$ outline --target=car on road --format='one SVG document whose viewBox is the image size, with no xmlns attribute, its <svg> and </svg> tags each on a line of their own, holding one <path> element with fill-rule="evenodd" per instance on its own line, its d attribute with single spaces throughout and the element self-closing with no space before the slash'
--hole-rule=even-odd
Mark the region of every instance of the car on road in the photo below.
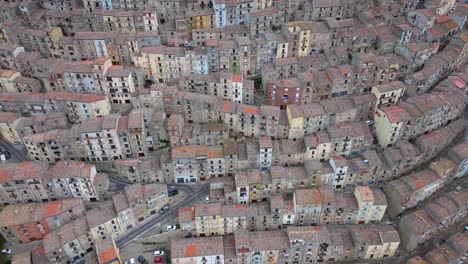
<svg viewBox="0 0 468 264">
<path fill-rule="evenodd" d="M 142 264 L 149 264 L 149 262 L 142 256 L 138 256 L 138 262 Z"/>
<path fill-rule="evenodd" d="M 464 228 L 466 230 L 468 230 L 468 225 L 465 225 Z"/>
<path fill-rule="evenodd" d="M 2 153 L 4 156 L 5 160 L 9 160 L 11 157 L 10 153 L 7 151 Z"/>
<path fill-rule="evenodd" d="M 164 258 L 160 256 L 156 256 L 155 258 L 154 256 L 154 263 L 165 263 Z"/>
<path fill-rule="evenodd" d="M 168 192 L 168 196 L 170 197 L 175 196 L 179 194 L 179 191 L 177 190 L 172 190 Z"/>
<path fill-rule="evenodd" d="M 4 147 L 0 145 L 0 155 L 4 155 L 3 156 L 5 160 L 9 160 L 11 157 L 11 155 L 9 151 Z"/>
<path fill-rule="evenodd" d="M 210 203 L 210 195 L 206 195 L 205 200 L 206 203 Z"/>
<path fill-rule="evenodd" d="M 158 251 L 154 251 L 154 256 L 164 256 L 164 251 L 162 250 L 156 250 Z"/>
<path fill-rule="evenodd" d="M 159 211 L 160 214 L 162 214 L 169 210 L 169 205 L 164 205 Z"/>
<path fill-rule="evenodd" d="M 167 225 L 166 228 L 166 232 L 173 231 L 177 229 L 178 228 L 174 225 Z"/>
<path fill-rule="evenodd" d="M 3 249 L 1 251 L 2 253 L 7 255 L 11 254 L 12 250 L 8 248 Z"/>
</svg>

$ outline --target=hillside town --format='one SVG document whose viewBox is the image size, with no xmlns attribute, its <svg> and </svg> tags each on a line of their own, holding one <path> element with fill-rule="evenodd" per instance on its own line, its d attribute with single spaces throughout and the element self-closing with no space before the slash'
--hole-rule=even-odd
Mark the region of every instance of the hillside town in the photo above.
<svg viewBox="0 0 468 264">
<path fill-rule="evenodd" d="M 411 264 L 467 264 L 468 260 L 468 0 L 40 0 L 2 0 L 0 10 L 0 264 L 147 264 L 151 263 L 208 264 L 402 263 Z"/>
</svg>

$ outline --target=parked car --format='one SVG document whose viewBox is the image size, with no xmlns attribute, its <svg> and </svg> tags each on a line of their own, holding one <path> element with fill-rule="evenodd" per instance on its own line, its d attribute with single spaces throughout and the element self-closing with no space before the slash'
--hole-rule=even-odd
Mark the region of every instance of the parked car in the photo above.
<svg viewBox="0 0 468 264">
<path fill-rule="evenodd" d="M 7 151 L 2 153 L 4 156 L 5 160 L 9 160 L 11 157 L 10 153 Z"/>
<path fill-rule="evenodd" d="M 5 160 L 7 160 L 11 158 L 11 155 L 8 150 L 4 147 L 0 145 L 0 155 L 4 155 Z"/>
<path fill-rule="evenodd" d="M 210 203 L 210 195 L 206 195 L 205 200 L 206 203 Z"/>
<path fill-rule="evenodd" d="M 169 205 L 165 205 L 160 209 L 159 213 L 162 214 L 169 210 Z"/>
<path fill-rule="evenodd" d="M 466 230 L 468 230 L 468 225 L 465 225 L 464 228 Z"/>
<path fill-rule="evenodd" d="M 149 262 L 142 256 L 138 256 L 138 262 L 142 264 L 149 264 Z"/>
<path fill-rule="evenodd" d="M 2 253 L 7 255 L 11 254 L 12 250 L 8 248 L 3 249 L 1 251 Z"/>
<path fill-rule="evenodd" d="M 135 264 L 136 263 L 135 258 L 131 258 L 129 261 L 130 264 Z M 127 261 L 127 263 L 128 263 L 128 262 Z"/>
<path fill-rule="evenodd" d="M 168 192 L 168 196 L 171 197 L 179 194 L 179 191 L 177 190 L 172 190 Z"/>
<path fill-rule="evenodd" d="M 174 225 L 167 225 L 166 228 L 166 232 L 171 231 L 173 231 L 177 229 L 178 228 Z"/>
<path fill-rule="evenodd" d="M 154 256 L 163 256 L 165 252 L 162 250 L 156 250 L 158 251 L 154 251 Z"/>
<path fill-rule="evenodd" d="M 164 258 L 160 256 L 156 256 L 155 258 L 154 256 L 154 263 L 165 263 Z"/>
</svg>

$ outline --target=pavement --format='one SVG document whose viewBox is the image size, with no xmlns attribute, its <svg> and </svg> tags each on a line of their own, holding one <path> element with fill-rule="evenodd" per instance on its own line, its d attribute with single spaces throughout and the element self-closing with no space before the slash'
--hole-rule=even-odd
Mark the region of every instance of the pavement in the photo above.
<svg viewBox="0 0 468 264">
<path fill-rule="evenodd" d="M 0 135 L 0 143 L 4 148 L 10 152 L 11 157 L 12 158 L 4 162 L 13 163 L 17 163 L 29 160 L 26 153 L 25 147 L 22 145 L 15 145 L 11 144 L 6 140 L 2 137 Z"/>
<path fill-rule="evenodd" d="M 170 257 L 170 247 L 169 242 L 170 238 L 177 237 L 181 238 L 185 236 L 185 233 L 178 229 L 174 231 L 166 232 L 165 227 L 170 224 L 173 225 L 178 225 L 178 220 L 177 216 L 179 208 L 197 203 L 204 202 L 205 195 L 208 194 L 209 186 L 207 185 L 191 185 L 195 193 L 188 194 L 186 198 L 171 207 L 171 209 L 162 215 L 158 216 L 149 223 L 139 227 L 142 230 L 137 230 L 136 233 L 116 241 L 121 256 L 123 260 L 128 260 L 142 255 L 149 261 L 153 259 L 153 252 L 156 250 L 164 250 L 166 253 L 166 257 Z M 178 186 L 174 186 L 175 189 Z"/>
<path fill-rule="evenodd" d="M 413 252 L 406 252 L 401 246 L 397 252 L 397 256 L 393 257 L 391 263 L 406 263 L 409 259 L 413 257 L 418 256 L 424 257 L 427 253 L 448 238 L 454 234 L 458 232 L 464 232 L 464 227 L 467 222 L 462 220 L 457 223 L 448 227 L 446 230 L 441 231 L 420 246 Z M 456 190 L 460 188 L 467 189 L 468 187 L 468 177 L 462 177 L 448 184 L 427 199 L 420 203 L 415 207 L 412 208 L 405 211 L 404 215 L 411 213 L 420 209 L 430 202 L 442 196 L 448 192 Z M 395 226 L 396 225 L 401 217 L 395 222 Z"/>
<path fill-rule="evenodd" d="M 168 189 L 171 190 L 176 189 L 180 191 L 184 191 L 189 194 L 191 195 L 193 194 L 205 186 L 202 184 L 187 185 L 185 184 L 167 184 Z M 112 188 L 122 188 L 133 183 L 123 180 L 120 178 L 116 176 L 111 173 L 108 173 L 108 177 L 111 184 L 116 185 Z"/>
<path fill-rule="evenodd" d="M 176 204 L 163 214 L 159 215 L 147 222 L 141 225 L 139 225 L 124 236 L 116 240 L 116 244 L 118 248 L 122 248 L 129 244 L 131 241 L 140 237 L 151 230 L 156 226 L 156 228 L 161 228 L 161 224 L 167 222 L 168 220 L 172 221 L 177 218 L 178 213 L 178 209 L 182 207 L 187 206 L 195 202 L 202 200 L 204 196 L 208 194 L 210 185 L 206 184 L 201 186 L 197 191 L 193 193 L 188 193 L 188 197 L 184 200 Z M 176 189 L 179 187 L 172 187 L 168 186 L 171 190 L 172 188 Z M 173 222 L 176 223 L 176 221 Z"/>
</svg>

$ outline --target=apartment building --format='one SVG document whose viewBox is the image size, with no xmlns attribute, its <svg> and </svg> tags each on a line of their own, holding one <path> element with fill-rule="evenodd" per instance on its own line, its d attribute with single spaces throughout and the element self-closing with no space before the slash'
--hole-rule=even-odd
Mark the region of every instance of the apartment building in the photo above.
<svg viewBox="0 0 468 264">
<path fill-rule="evenodd" d="M 70 125 L 65 114 L 61 112 L 52 112 L 45 114 L 39 114 L 28 117 L 19 117 L 13 124 L 12 128 L 19 139 L 17 142 L 21 142 L 21 139 L 26 136 L 31 134 L 42 133 L 46 132 L 50 130 L 59 129 L 66 129 L 70 128 Z"/>
<path fill-rule="evenodd" d="M 138 184 L 134 184 L 125 187 L 123 191 L 113 195 L 111 199 L 100 204 L 95 208 L 86 212 L 86 218 L 91 235 L 94 240 L 105 239 L 114 239 L 124 234 L 129 230 L 135 227 L 140 223 L 146 221 L 158 213 L 162 207 L 167 204 L 167 189 L 166 185 L 160 184 L 150 184 L 144 185 Z"/>
<path fill-rule="evenodd" d="M 387 106 L 396 105 L 404 94 L 405 90 L 405 86 L 402 82 L 396 81 L 397 82 L 392 82 L 385 84 L 372 87 L 371 93 L 374 94 L 377 99 L 376 108 L 376 110 L 382 107 Z"/>
<path fill-rule="evenodd" d="M 263 176 L 266 182 L 270 182 L 277 192 L 284 192 L 290 186 L 300 187 L 309 186 L 313 187 L 320 186 L 329 186 L 350 190 L 352 186 L 367 185 L 371 186 L 380 185 L 408 172 L 426 160 L 430 159 L 436 155 L 454 139 L 460 132 L 462 128 L 462 122 L 458 122 L 427 135 L 421 136 L 416 140 L 417 144 L 412 144 L 408 142 L 396 144 L 397 146 L 388 148 L 382 151 L 367 151 L 357 156 L 344 160 L 338 157 L 333 157 L 327 162 L 321 162 L 321 156 L 316 156 L 310 160 L 307 153 L 302 154 L 305 159 L 299 167 L 282 167 L 277 165 L 290 166 L 297 163 L 297 161 L 286 163 L 280 155 L 276 154 L 277 143 L 273 140 L 272 164 L 271 173 L 265 172 Z M 238 152 L 237 161 L 238 164 L 236 172 L 249 168 L 241 163 L 241 159 L 247 161 L 247 156 L 243 158 L 242 152 Z M 250 201 L 248 195 L 248 187 L 255 182 L 248 182 L 248 176 L 241 186 L 245 186 L 245 196 L 243 201 Z M 239 201 L 242 194 L 232 197 L 230 191 L 225 193 L 225 199 L 234 202 Z M 442 140 L 440 135 L 446 135 L 449 140 L 442 142 L 437 141 Z M 310 153 L 315 152 L 317 148 L 311 148 Z M 257 186 L 261 191 L 263 187 L 258 187 L 258 181 Z M 272 180 L 266 180 L 272 176 Z M 322 148 L 326 148 L 325 144 Z"/>
<path fill-rule="evenodd" d="M 424 43 L 408 43 L 404 45 L 398 45 L 395 49 L 395 53 L 402 56 L 413 63 L 409 66 L 412 71 L 416 71 L 421 70 L 425 63 L 432 55 L 436 54 L 440 46 L 436 44 Z"/>
<path fill-rule="evenodd" d="M 58 229 L 62 225 L 69 223 L 75 219 L 84 215 L 85 209 L 82 201 L 78 199 L 65 199 L 58 201 L 54 201 L 43 203 L 9 205 L 4 208 L 0 214 L 1 224 L 1 234 L 12 243 L 26 243 L 37 240 L 43 239 L 44 235 Z"/>
<path fill-rule="evenodd" d="M 33 29 L 29 28 L 13 23 L 13 21 L 8 21 L 3 23 L 4 29 L 9 41 L 16 43 L 25 47 L 27 51 L 35 51 L 40 53 L 46 57 L 54 57 L 54 47 L 63 36 L 62 30 L 58 27 L 46 27 L 39 29 Z"/>
<path fill-rule="evenodd" d="M 406 76 L 405 83 L 408 84 L 407 90 L 410 95 L 426 92 L 444 78 L 452 71 L 460 69 L 462 64 L 466 62 L 465 56 L 460 56 L 465 54 L 468 46 L 467 43 L 466 33 L 461 33 L 448 41 L 449 44 L 444 48 L 444 50 L 433 56 L 428 59 L 421 71 L 412 73 Z"/>
<path fill-rule="evenodd" d="M 297 176 L 290 179 L 299 186 L 300 181 L 291 179 L 300 179 L 313 185 L 333 185 L 348 189 L 355 185 L 380 185 L 410 170 L 425 160 L 435 156 L 438 152 L 460 133 L 463 121 L 459 121 L 427 135 L 421 136 L 416 140 L 416 144 L 399 142 L 395 147 L 391 147 L 379 152 L 368 150 L 360 154 L 356 153 L 345 161 L 341 161 L 339 157 L 333 157 L 335 164 L 327 162 L 320 162 L 310 167 L 311 172 L 321 169 L 328 172 L 319 177 L 307 180 L 305 174 L 300 174 L 291 171 L 292 174 L 303 175 L 302 178 Z M 295 165 L 305 163 L 305 167 L 311 166 L 311 161 L 324 161 L 331 158 L 331 142 L 327 133 L 321 132 L 306 138 L 305 142 L 272 141 L 273 145 L 272 156 L 272 165 L 277 166 Z M 239 144 L 237 154 L 237 170 L 252 168 L 259 168 L 248 164 L 249 156 L 245 150 L 245 145 Z M 280 179 L 285 178 L 282 184 L 286 185 L 286 179 L 283 175 L 288 175 L 286 170 L 282 169 L 277 175 L 281 175 Z M 290 144 L 284 153 L 282 146 Z M 443 133 L 447 136 L 447 140 L 440 137 Z M 260 152 L 254 151 L 252 158 Z M 314 172 L 307 176 L 312 178 Z M 254 163 L 260 161 L 256 157 Z M 305 148 L 299 146 L 306 144 Z"/>
<path fill-rule="evenodd" d="M 402 217 L 399 224 L 398 231 L 400 235 L 402 245 L 409 253 L 426 241 L 430 239 L 438 233 L 448 228 L 452 225 L 463 219 L 466 215 L 466 208 L 467 200 L 466 189 L 462 189 L 461 191 L 452 191 L 447 193 L 431 202 L 426 204 L 423 208 L 408 214 Z"/>
<path fill-rule="evenodd" d="M 208 263 L 213 264 L 224 263 L 223 241 L 223 237 L 208 237 L 206 238 L 200 238 L 178 239 L 171 239 L 171 262 L 181 264 L 188 263 Z"/>
<path fill-rule="evenodd" d="M 134 183 L 141 183 L 143 184 L 164 182 L 164 176 L 159 157 L 149 157 L 147 158 L 139 159 L 135 159 L 119 160 L 115 161 L 115 165 L 117 173 L 117 176 L 126 181 Z"/>
<path fill-rule="evenodd" d="M 216 146 L 194 145 L 187 145 L 185 146 L 176 147 L 171 149 L 171 154 L 173 173 L 173 181 L 177 183 L 193 183 L 207 180 L 211 178 L 220 177 L 224 176 L 226 172 L 225 170 L 226 166 L 225 162 L 223 148 Z"/>
<path fill-rule="evenodd" d="M 240 204 L 232 204 L 227 200 L 228 204 L 213 202 L 209 204 L 185 208 L 178 213 L 184 219 L 179 223 L 184 226 L 183 230 L 198 236 L 226 235 L 234 233 L 238 230 L 269 230 L 280 229 L 287 226 L 304 226 L 321 224 L 328 225 L 378 223 L 382 220 L 387 204 L 383 192 L 378 189 L 356 189 L 355 194 L 336 192 L 330 187 L 322 187 L 315 189 L 305 189 L 301 188 L 293 190 L 292 213 L 286 211 L 285 203 L 292 200 L 284 200 L 282 195 L 267 195 L 265 199 L 260 199 L 256 202 L 243 204 L 243 199 L 238 200 Z M 236 179 L 236 186 L 241 195 L 255 196 L 254 191 L 261 193 L 269 190 L 261 187 L 260 192 L 252 187 L 243 187 L 239 184 L 239 179 Z"/>
<path fill-rule="evenodd" d="M 248 14 L 245 19 L 246 24 L 249 26 L 251 36 L 258 36 L 267 33 L 271 33 L 271 28 L 274 26 L 278 26 L 279 22 L 277 18 L 277 14 L 279 13 L 279 9 L 275 6 L 271 6 L 271 1 L 266 1 L 270 3 L 270 7 L 265 8 L 253 11 Z M 257 0 L 256 4 L 259 4 Z"/>
<path fill-rule="evenodd" d="M 76 123 L 88 118 L 103 116 L 109 114 L 111 109 L 108 97 L 104 96 L 89 94 L 83 94 L 70 92 L 50 91 L 44 94 L 42 93 L 6 93 L 1 96 L 1 105 L 6 112 L 26 113 L 28 112 L 32 114 L 40 113 L 59 112 L 64 112 L 71 123 Z"/>
<path fill-rule="evenodd" d="M 22 139 L 28 151 L 28 155 L 33 159 L 53 163 L 60 160 L 67 159 L 78 159 L 82 161 L 101 161 L 148 156 L 148 143 L 142 114 L 131 114 L 128 116 L 120 116 L 120 114 L 111 114 L 104 117 L 85 119 L 81 124 L 77 124 L 68 130 L 53 130 L 43 133 L 28 135 Z"/>
<path fill-rule="evenodd" d="M 99 200 L 101 196 L 99 192 L 99 188 L 95 186 L 97 175 L 96 169 L 94 165 L 71 161 L 63 161 L 53 165 L 49 165 L 46 163 L 25 161 L 27 162 L 6 164 L 0 169 L 5 176 L 0 184 L 0 198 L 3 206 L 20 203 L 43 202 L 59 199 L 77 198 L 86 202 Z"/>
<path fill-rule="evenodd" d="M 40 93 L 27 93 L 29 94 L 21 93 L 5 93 L 0 96 L 1 100 L 1 104 L 3 111 L 7 112 L 24 113 L 29 113 L 33 115 L 39 113 L 45 114 L 50 111 L 45 103 L 45 98 L 44 94 Z"/>
<path fill-rule="evenodd" d="M 94 240 L 114 238 L 119 236 L 123 234 L 125 230 L 124 228 L 118 220 L 118 216 L 116 210 L 114 208 L 113 201 L 107 201 L 100 204 L 95 208 L 86 212 L 86 218 L 91 235 Z M 121 204 L 124 206 L 126 204 Z M 128 202 L 126 205 L 128 206 Z"/>
<path fill-rule="evenodd" d="M 121 147 L 123 145 L 122 152 L 126 154 L 127 158 L 142 157 L 147 157 L 149 154 L 149 146 L 154 144 L 151 137 L 148 133 L 144 123 L 144 117 L 142 113 L 132 112 L 128 116 L 124 116 L 119 124 L 118 134 Z"/>
<path fill-rule="evenodd" d="M 456 178 L 461 177 L 468 174 L 468 163 L 467 144 L 459 144 L 451 149 L 448 153 L 450 159 L 456 163 L 458 167 L 458 169 L 455 175 Z"/>
<path fill-rule="evenodd" d="M 46 101 L 45 103 L 51 112 L 64 112 L 71 123 L 76 123 L 89 118 L 98 118 L 110 114 L 111 107 L 107 96 L 101 96 L 97 95 L 55 91 L 50 91 L 46 93 Z"/>
<path fill-rule="evenodd" d="M 449 75 L 446 79 L 442 81 L 433 89 L 436 91 L 454 93 L 454 94 L 463 95 L 467 92 L 468 87 L 465 82 L 463 77 L 466 73 L 462 71 L 463 72 L 455 72 Z M 465 104 L 467 101 L 465 97 L 465 99 Z"/>
<path fill-rule="evenodd" d="M 286 108 L 287 115 L 283 115 L 280 107 L 261 105 L 260 107 L 241 104 L 230 101 L 225 101 L 215 96 L 202 95 L 190 92 L 178 92 L 178 97 L 174 97 L 178 90 L 174 87 L 165 85 L 153 87 L 154 91 L 149 94 L 153 98 L 151 103 L 145 98 L 140 95 L 134 105 L 139 106 L 143 100 L 155 109 L 162 109 L 167 113 L 177 113 L 183 115 L 185 122 L 203 123 L 217 120 L 222 121 L 227 125 L 230 133 L 249 136 L 268 135 L 285 139 L 284 129 L 289 129 L 289 139 L 298 139 L 304 137 L 304 126 L 307 134 L 335 124 L 350 122 L 369 116 L 374 113 L 368 106 L 373 104 L 374 97 L 364 102 L 357 98 L 342 97 L 322 101 L 317 103 L 298 106 L 290 105 Z M 296 111 L 291 111 L 292 108 L 300 108 Z M 177 103 L 169 103 L 174 99 Z M 266 115 L 265 109 L 270 109 Z M 195 112 L 198 118 L 194 119 Z M 289 122 L 289 128 L 286 122 L 282 120 Z"/>
<path fill-rule="evenodd" d="M 375 115 L 375 125 L 377 133 L 377 139 L 380 145 L 384 147 L 390 147 L 394 145 L 399 140 L 400 136 L 400 132 L 404 132 L 401 136 L 410 134 L 412 130 L 411 127 L 412 116 L 404 107 L 397 105 L 380 108 L 378 109 Z M 406 138 L 401 139 L 410 139 L 407 135 Z"/>
<path fill-rule="evenodd" d="M 383 147 L 391 146 L 401 139 L 408 140 L 424 133 L 427 133 L 443 126 L 453 121 L 460 115 L 464 105 L 463 99 L 448 93 L 432 92 L 433 93 L 424 94 L 408 98 L 405 103 L 393 106 L 380 108 L 376 113 L 374 118 L 377 137 L 379 144 Z M 416 126 L 420 122 L 422 124 Z"/>
<path fill-rule="evenodd" d="M 225 263 L 248 262 L 263 263 L 310 262 L 339 261 L 349 259 L 357 260 L 374 259 L 382 259 L 393 256 L 400 242 L 398 234 L 392 226 L 370 225 L 361 227 L 349 226 L 329 228 L 325 226 L 311 227 L 292 227 L 287 230 L 261 231 L 238 231 L 229 236 L 207 237 L 183 239 L 171 239 L 171 250 L 177 253 L 170 258 L 175 263 L 188 263 L 192 261 L 212 263 Z M 204 255 L 201 250 L 207 245 L 211 246 Z M 199 248 L 201 244 L 203 248 Z"/>
<path fill-rule="evenodd" d="M 366 122 L 354 122 L 350 123 L 346 123 L 333 126 L 326 128 L 330 139 L 331 145 L 330 154 L 335 155 L 354 156 L 360 153 L 362 153 L 369 149 L 373 143 L 374 139 L 369 127 Z"/>
<path fill-rule="evenodd" d="M 424 2 L 424 6 L 427 8 L 434 9 L 437 14 L 442 16 L 445 15 L 453 9 L 455 5 L 455 1 L 454 0 L 442 1 L 432 0 L 428 0 L 430 1 Z"/>
<path fill-rule="evenodd" d="M 32 134 L 41 133 L 47 132 L 48 130 L 61 129 L 67 129 L 69 126 L 68 121 L 64 113 L 51 113 L 34 115 L 29 117 L 21 117 L 15 113 L 1 112 L 0 117 L 2 118 L 0 124 L 2 135 L 8 141 L 13 144 L 21 144 L 21 140 L 24 136 Z M 14 115 L 16 118 L 12 119 Z"/>
<path fill-rule="evenodd" d="M 215 13 L 213 9 L 206 8 L 208 9 L 190 10 L 185 13 L 186 21 L 187 35 L 191 36 L 191 31 L 195 29 L 201 29 L 214 28 L 215 26 L 214 19 L 215 21 Z"/>
<path fill-rule="evenodd" d="M 359 209 L 357 213 L 357 217 L 356 221 L 360 224 L 365 223 L 377 223 L 381 221 L 386 211 L 387 207 L 387 203 L 386 198 L 384 194 L 380 189 L 376 189 L 372 190 L 367 186 L 357 186 L 354 193 L 356 197 Z"/>
<path fill-rule="evenodd" d="M 44 253 L 49 261 L 52 263 L 61 263 L 69 261 L 76 261 L 82 258 L 90 252 L 94 251 L 94 247 L 96 246 L 95 242 L 89 234 L 86 218 L 82 217 L 71 222 L 59 227 L 58 229 L 45 235 L 43 239 Z"/>
<path fill-rule="evenodd" d="M 242 74 L 222 72 L 223 73 L 212 73 L 205 75 L 190 75 L 179 79 L 179 87 L 186 91 L 195 92 L 215 96 L 238 103 L 249 104 L 253 104 L 254 100 L 254 82 L 243 77 Z"/>
<path fill-rule="evenodd" d="M 16 92 L 20 93 L 25 92 L 23 93 L 32 92 L 40 92 L 42 88 L 41 84 L 37 79 L 21 76 L 20 72 L 15 71 L 11 70 L 0 70 L 0 86 L 3 92 Z"/>
<path fill-rule="evenodd" d="M 291 78 L 289 79 L 280 80 L 269 82 L 268 81 L 266 89 L 269 95 L 267 98 L 267 102 L 269 105 L 280 106 L 280 109 L 286 109 L 286 106 L 290 104 L 299 104 L 302 97 L 302 92 L 303 88 L 301 83 L 300 83 L 299 79 L 295 78 Z"/>
<path fill-rule="evenodd" d="M 15 121 L 19 118 L 19 114 L 13 113 L 1 112 L 0 115 L 0 132 L 1 136 L 5 139 L 11 144 L 16 144 L 20 142 L 21 140 L 19 136 L 15 130 Z"/>
<path fill-rule="evenodd" d="M 0 73 L 0 88 L 1 86 L 3 92 L 14 92 L 15 90 L 13 83 L 13 80 L 21 76 L 21 73 L 19 72 L 14 71 L 10 70 L 1 70 Z"/>
<path fill-rule="evenodd" d="M 156 45 L 161 43 L 161 38 L 157 35 L 159 25 L 156 12 L 147 9 L 143 11 L 102 11 L 95 14 L 88 14 L 82 9 L 70 11 L 38 10 L 38 16 L 43 16 L 43 20 L 34 19 L 33 21 L 42 23 L 36 27 L 44 29 L 32 29 L 21 26 L 17 26 L 9 22 L 2 25 L 6 37 L 13 42 L 25 46 L 27 51 L 37 51 L 47 57 L 64 58 L 75 61 L 85 59 L 92 60 L 99 57 L 106 57 L 110 59 L 116 64 L 131 65 L 131 53 L 138 52 L 141 47 L 148 45 Z M 87 19 L 82 19 L 84 14 Z"/>
<path fill-rule="evenodd" d="M 466 233 L 458 232 L 450 237 L 443 243 L 431 249 L 423 258 L 418 256 L 411 258 L 408 262 L 409 264 L 418 263 L 435 263 L 447 260 L 453 261 L 455 263 L 463 263 L 466 259 L 466 257 L 463 250 L 467 241 Z"/>
<path fill-rule="evenodd" d="M 143 185 L 137 183 L 129 186 L 125 187 L 124 192 L 128 203 L 133 212 L 133 217 L 137 226 L 140 223 L 154 215 L 159 213 L 160 209 L 168 203 L 168 199 L 167 186 L 164 184 L 157 184 L 155 183 Z M 127 225 L 121 224 L 125 227 Z"/>
<path fill-rule="evenodd" d="M 294 206 L 296 214 L 295 218 L 295 224 L 300 225 L 333 224 L 354 223 L 352 224 L 377 223 L 381 221 L 385 212 L 387 206 L 384 193 L 377 189 L 371 189 L 365 186 L 355 188 L 354 196 L 350 194 L 335 193 L 328 187 L 322 187 L 318 189 L 302 189 L 294 191 Z M 345 202 L 345 198 L 351 199 L 351 201 Z M 342 219 L 343 216 L 348 216 L 348 219 Z"/>
<path fill-rule="evenodd" d="M 148 147 L 148 151 L 154 151 L 158 147 L 158 143 L 162 141 L 167 140 L 166 128 L 165 126 L 167 118 L 165 112 L 161 111 L 151 108 L 139 108 L 133 109 L 130 113 L 130 115 L 134 116 L 139 118 L 139 114 L 142 114 L 143 124 L 145 129 L 147 133 L 146 140 Z"/>
<path fill-rule="evenodd" d="M 113 65 L 111 60 L 104 57 L 100 57 L 91 61 L 71 62 L 58 59 L 56 67 L 47 68 L 39 73 L 35 74 L 45 85 L 46 90 L 51 91 L 64 91 L 105 95 L 109 95 L 111 104 L 129 104 L 131 96 L 135 93 L 136 87 L 134 83 L 134 77 L 132 72 L 129 68 L 118 65 Z"/>
<path fill-rule="evenodd" d="M 331 44 L 331 34 L 328 28 L 325 23 L 321 22 L 305 21 L 295 21 L 285 24 L 282 28 L 282 32 L 290 45 L 288 46 L 289 50 L 288 54 L 293 55 L 298 57 L 302 57 L 316 54 L 322 51 L 329 49 Z"/>
<path fill-rule="evenodd" d="M 59 145 L 58 141 L 59 135 L 59 130 L 50 130 L 50 131 L 43 133 L 34 134 L 25 136 L 22 140 L 27 150 L 28 155 L 31 160 L 48 162 L 50 163 L 54 163 L 61 160 L 62 154 Z"/>
<path fill-rule="evenodd" d="M 113 263 L 118 264 L 122 263 L 118 247 L 116 245 L 114 240 L 110 239 L 101 239 L 103 240 L 98 240 L 96 243 L 96 253 L 99 263 Z M 88 260 L 85 261 L 89 262 Z"/>
<path fill-rule="evenodd" d="M 450 182 L 457 177 L 457 172 L 459 168 L 456 163 L 449 158 L 443 158 L 430 164 L 429 168 L 419 171 L 389 182 L 384 188 L 388 202 L 388 212 L 392 218 L 406 210 L 415 206 L 420 202 L 426 199 L 436 192 L 446 184 Z M 462 146 L 461 144 L 456 147 Z"/>
<path fill-rule="evenodd" d="M 321 21 L 325 20 L 327 18 L 333 18 L 344 19 L 353 17 L 356 7 L 357 3 L 349 3 L 345 1 L 327 1 L 319 0 L 312 3 L 308 5 L 308 9 L 306 9 L 306 12 L 309 11 L 308 18 L 311 19 Z"/>
</svg>

